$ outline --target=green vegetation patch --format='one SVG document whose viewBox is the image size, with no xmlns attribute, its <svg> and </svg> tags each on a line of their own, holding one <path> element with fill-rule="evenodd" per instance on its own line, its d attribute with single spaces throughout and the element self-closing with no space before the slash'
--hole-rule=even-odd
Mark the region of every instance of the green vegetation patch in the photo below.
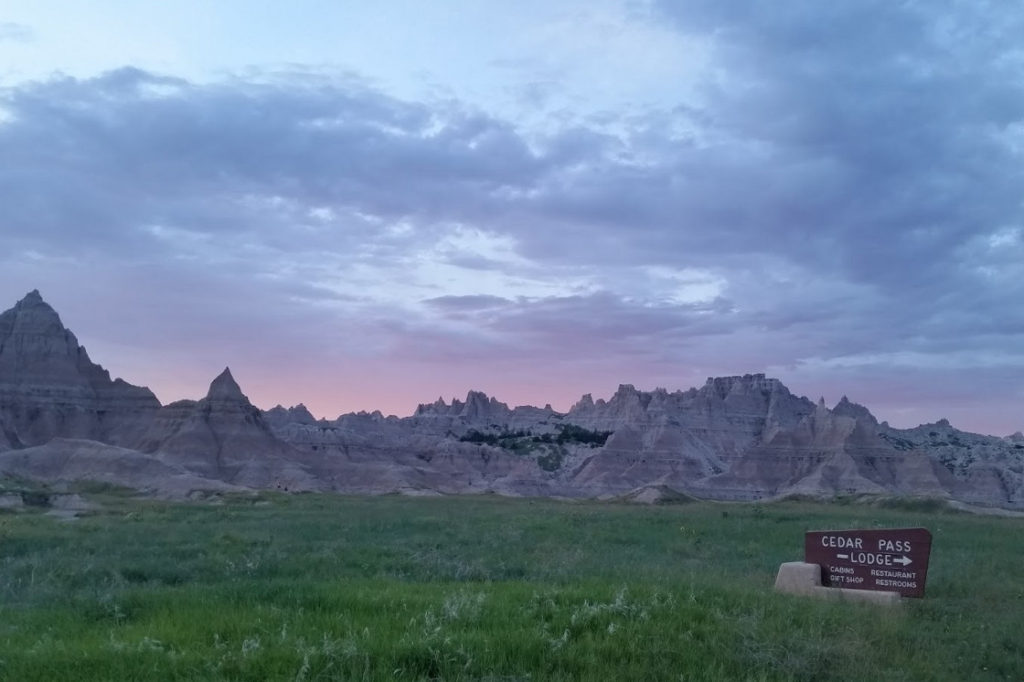
<svg viewBox="0 0 1024 682">
<path fill-rule="evenodd" d="M 555 444 L 559 445 L 574 444 L 580 444 L 595 447 L 603 446 L 612 433 L 611 431 L 599 431 L 591 430 L 572 424 L 556 424 L 554 433 L 548 432 L 536 435 L 530 430 L 507 430 L 482 432 L 476 429 L 471 429 L 458 439 L 463 442 L 486 444 L 511 450 L 522 449 L 524 444 Z"/>
<path fill-rule="evenodd" d="M 593 431 L 571 424 L 556 424 L 553 432 L 547 432 L 535 435 L 531 430 L 513 430 L 505 429 L 483 432 L 472 428 L 458 440 L 462 441 L 499 447 L 516 454 L 534 458 L 538 466 L 545 471 L 552 472 L 560 470 L 568 453 L 566 445 L 584 445 L 591 448 L 603 446 L 613 432 L 607 431 Z"/>
<path fill-rule="evenodd" d="M 1021 520 L 935 513 L 928 504 L 901 509 L 864 505 L 831 506 L 802 501 L 758 505 L 694 503 L 664 507 L 480 497 L 434 498 L 255 495 L 224 497 L 215 504 L 174 504 L 140 501 L 98 490 L 105 502 L 102 510 L 69 524 L 32 510 L 0 518 L 0 679 L 23 680 L 613 680 L 1024 680 L 1024 581 L 1015 570 L 1024 536 Z M 832 603 L 773 593 L 771 586 L 780 562 L 800 559 L 806 529 L 928 526 L 935 537 L 927 597 L 893 609 Z"/>
</svg>

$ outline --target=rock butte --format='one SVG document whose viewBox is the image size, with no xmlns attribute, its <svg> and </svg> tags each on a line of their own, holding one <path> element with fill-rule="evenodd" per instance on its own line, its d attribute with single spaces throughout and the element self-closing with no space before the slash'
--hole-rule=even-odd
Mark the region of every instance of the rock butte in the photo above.
<svg viewBox="0 0 1024 682">
<path fill-rule="evenodd" d="M 303 405 L 261 411 L 249 402 L 228 368 L 214 379 L 205 398 L 162 405 L 150 390 L 115 378 L 95 363 L 36 290 L 0 315 L 0 472 L 48 483 L 84 479 L 108 482 L 167 497 L 182 497 L 194 492 L 262 489 L 359 493 L 497 493 L 506 495 L 617 498 L 648 503 L 689 499 L 752 500 L 795 494 L 828 497 L 860 493 L 943 498 L 976 505 L 1024 509 L 1024 438 L 1019 433 L 1005 438 L 961 432 L 944 420 L 901 431 L 878 422 L 867 409 L 844 398 L 832 408 L 793 395 L 780 381 L 758 374 L 711 378 L 700 389 L 641 391 L 623 384 L 608 401 L 586 395 L 566 413 L 530 406 L 511 407 L 474 390 L 465 399 L 421 404 L 410 418 L 384 417 L 380 412 L 345 414 L 334 420 L 316 420 Z"/>
</svg>

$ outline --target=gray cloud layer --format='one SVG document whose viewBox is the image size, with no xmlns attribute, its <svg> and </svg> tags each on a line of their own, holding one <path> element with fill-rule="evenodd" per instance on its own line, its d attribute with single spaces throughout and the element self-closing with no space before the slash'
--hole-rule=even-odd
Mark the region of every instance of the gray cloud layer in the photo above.
<svg viewBox="0 0 1024 682">
<path fill-rule="evenodd" d="M 0 93 L 0 193 L 4 290 L 63 287 L 69 300 L 123 300 L 138 317 L 133 335 L 140 345 L 226 344 L 297 349 L 313 364 L 356 355 L 388 362 L 526 362 L 588 366 L 603 362 L 633 374 L 620 380 L 682 386 L 702 374 L 766 370 L 821 391 L 834 384 L 861 386 L 863 402 L 893 410 L 907 403 L 908 384 L 927 386 L 915 400 L 943 402 L 986 428 L 1019 427 L 1024 330 L 1024 65 L 1024 11 L 1007 6 L 948 2 L 723 3 L 665 2 L 658 10 L 684 34 L 713 36 L 713 63 L 698 97 L 673 109 L 527 133 L 513 122 L 454 101 L 412 102 L 394 99 L 351 77 L 327 77 L 298 69 L 201 84 L 127 68 L 87 80 L 62 78 L 10 87 Z M 980 418 L 1010 400 L 1013 412 Z"/>
</svg>

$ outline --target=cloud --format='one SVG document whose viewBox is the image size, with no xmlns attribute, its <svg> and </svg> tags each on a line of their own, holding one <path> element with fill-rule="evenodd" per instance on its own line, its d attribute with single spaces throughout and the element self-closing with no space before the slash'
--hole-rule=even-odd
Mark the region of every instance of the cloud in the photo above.
<svg viewBox="0 0 1024 682">
<path fill-rule="evenodd" d="M 31 191 L 47 180 L 62 200 L 45 208 L 24 200 L 17 203 L 24 211 L 11 217 L 19 228 L 60 230 L 74 214 L 82 237 L 127 243 L 129 237 L 143 239 L 138 222 L 183 223 L 191 230 L 212 233 L 245 231 L 255 217 L 277 216 L 290 224 L 315 222 L 300 213 L 325 207 L 395 220 L 410 215 L 428 219 L 445 216 L 444 197 L 456 188 L 467 188 L 482 202 L 489 191 L 526 181 L 537 169 L 528 149 L 506 124 L 469 112 L 431 112 L 424 106 L 399 102 L 375 93 L 308 78 L 305 82 L 232 83 L 207 88 L 126 68 L 88 81 L 63 79 L 12 90 L 4 103 L 15 120 L 0 130 L 5 151 L 21 168 L 8 186 L 12 192 Z M 154 96 L 154 88 L 167 90 Z"/>
<path fill-rule="evenodd" d="M 1024 10 L 955 3 L 836 2 L 824 8 L 808 3 L 792 3 L 781 9 L 774 3 L 756 2 L 742 8 L 718 2 L 662 3 L 662 8 L 682 29 L 718 35 L 716 54 L 724 75 L 708 85 L 700 111 L 712 130 L 703 132 L 729 149 L 746 151 L 735 156 L 750 170 L 728 176 L 758 183 L 748 195 L 755 203 L 758 226 L 773 237 L 797 235 L 811 257 L 833 246 L 842 248 L 835 263 L 852 277 L 880 281 L 930 278 L 958 264 L 953 250 L 980 230 L 996 230 L 1002 220 L 1020 220 L 1020 208 L 1011 188 L 1019 183 L 1020 150 L 1000 139 L 1007 127 L 1024 119 L 1024 85 L 1014 76 L 1021 64 L 1016 38 L 1024 24 Z M 909 273 L 896 269 L 914 254 L 922 266 Z M 866 248 L 872 240 L 885 244 L 885 248 Z M 779 240 L 789 250 L 797 240 Z"/>
<path fill-rule="evenodd" d="M 503 307 L 512 303 L 507 299 L 498 296 L 484 295 L 465 295 L 463 296 L 444 296 L 426 300 L 425 303 L 443 310 L 452 312 L 471 311 L 476 311 Z"/>
<path fill-rule="evenodd" d="M 1024 148 L 1024 89 L 1014 37 L 1024 27 L 1021 10 L 941 2 L 934 10 L 915 3 L 756 3 L 740 6 L 696 1 L 655 5 L 655 10 L 682 41 L 704 46 L 691 81 L 671 107 L 550 120 L 543 131 L 454 100 L 411 101 L 389 96 L 358 78 L 303 70 L 254 72 L 204 83 L 127 68 L 86 79 L 62 78 L 26 83 L 1 90 L 0 189 L 6 228 L 0 236 L 0 287 L 20 293 L 36 286 L 86 310 L 98 299 L 112 301 L 101 325 L 79 317 L 78 335 L 113 345 L 131 316 L 131 338 L 175 356 L 201 355 L 213 366 L 235 352 L 285 380 L 286 366 L 333 367 L 339 384 L 354 361 L 369 376 L 441 376 L 445 367 L 471 378 L 496 370 L 540 383 L 555 364 L 568 392 L 593 376 L 673 387 L 706 375 L 766 370 L 819 387 L 828 379 L 870 376 L 877 392 L 923 374 L 959 379 L 973 372 L 1021 377 L 1017 349 L 1024 338 L 1024 208 L 1020 199 Z M 981 385 L 947 392 L 958 401 L 991 400 Z M 1000 399 L 1019 399 L 1011 382 L 994 382 Z"/>
</svg>

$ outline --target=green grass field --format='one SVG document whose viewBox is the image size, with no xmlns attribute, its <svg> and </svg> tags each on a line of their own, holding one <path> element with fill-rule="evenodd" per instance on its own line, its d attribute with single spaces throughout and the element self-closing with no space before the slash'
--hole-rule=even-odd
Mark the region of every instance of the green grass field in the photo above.
<svg viewBox="0 0 1024 682">
<path fill-rule="evenodd" d="M 859 504 L 776 503 L 763 505 L 696 503 L 659 507 L 475 497 L 454 498 L 267 496 L 181 504 L 138 501 L 114 492 L 97 491 L 98 510 L 71 522 L 44 515 L 42 510 L 0 514 L 0 679 L 9 680 L 991 680 L 1024 680 L 1024 577 L 1020 574 L 1024 521 L 948 513 L 927 505 L 898 509 Z M 925 526 L 935 535 L 926 600 L 906 600 L 899 608 L 834 603 L 773 593 L 771 588 L 779 563 L 802 559 L 803 532 L 808 529 Z"/>
</svg>

